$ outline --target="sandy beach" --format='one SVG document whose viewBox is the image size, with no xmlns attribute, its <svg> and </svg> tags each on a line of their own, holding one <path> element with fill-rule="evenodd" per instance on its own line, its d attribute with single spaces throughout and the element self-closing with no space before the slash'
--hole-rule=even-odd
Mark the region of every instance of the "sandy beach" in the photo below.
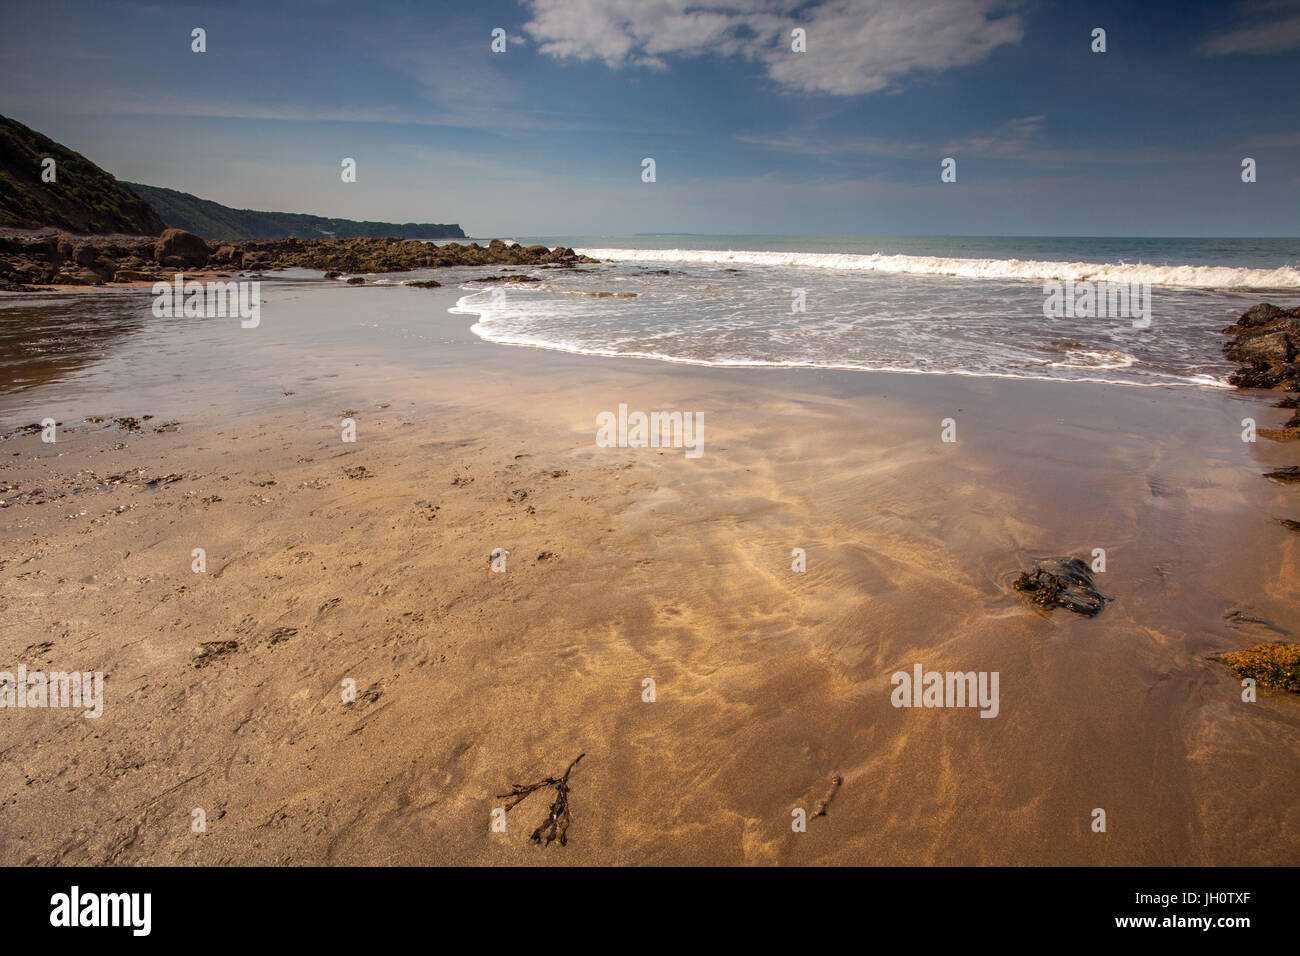
<svg viewBox="0 0 1300 956">
<path fill-rule="evenodd" d="M 1300 538 L 1276 520 L 1300 517 L 1295 490 L 1260 475 L 1294 460 L 1294 446 L 1240 441 L 1243 416 L 1275 429 L 1288 415 L 1261 393 L 854 372 L 706 368 L 491 345 L 469 334 L 472 317 L 447 313 L 462 292 L 314 281 L 263 283 L 265 323 L 255 335 L 220 320 L 94 344 L 99 377 L 85 380 L 75 351 L 0 401 L 4 433 L 49 414 L 62 423 L 57 444 L 20 434 L 0 444 L 0 666 L 105 672 L 103 717 L 58 709 L 11 711 L 0 724 L 0 864 L 1291 864 L 1300 847 L 1300 701 L 1279 691 L 1243 703 L 1239 680 L 1212 658 L 1300 628 Z M 1106 609 L 1093 619 L 1032 609 L 1010 586 L 1040 556 L 1090 556 L 1104 548 Z M 922 668 L 1000 674 L 999 712 L 893 707 L 890 675 Z M 704 451 L 598 446 L 596 416 L 619 407 L 703 413 Z M 577 756 L 567 846 L 529 843 L 555 791 L 536 792 L 492 827 L 509 787 L 560 774 Z M 356 420 L 356 442 L 342 441 L 343 419 Z M 790 825 L 797 808 L 811 816 L 803 833 Z M 957 441 L 941 441 L 943 419 L 953 419 Z"/>
</svg>

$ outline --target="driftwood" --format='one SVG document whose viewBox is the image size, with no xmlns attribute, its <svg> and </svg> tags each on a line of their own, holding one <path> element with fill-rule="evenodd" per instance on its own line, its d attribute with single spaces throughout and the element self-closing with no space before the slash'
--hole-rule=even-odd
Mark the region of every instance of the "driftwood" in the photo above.
<svg viewBox="0 0 1300 956">
<path fill-rule="evenodd" d="M 831 784 L 826 796 L 819 803 L 816 809 L 809 817 L 814 818 L 825 816 L 829 807 L 830 803 L 838 789 L 843 784 L 843 779 L 837 772 L 833 772 L 830 778 Z"/>
<path fill-rule="evenodd" d="M 545 847 L 556 839 L 562 847 L 567 845 L 567 832 L 570 822 L 568 795 L 570 789 L 568 783 L 571 772 L 586 754 L 582 753 L 572 762 L 561 777 L 548 777 L 538 782 L 527 785 L 512 784 L 510 793 L 496 795 L 500 798 L 509 798 L 504 808 L 507 813 L 534 792 L 547 787 L 554 787 L 557 795 L 548 812 L 548 816 L 531 834 L 530 841 Z"/>
</svg>

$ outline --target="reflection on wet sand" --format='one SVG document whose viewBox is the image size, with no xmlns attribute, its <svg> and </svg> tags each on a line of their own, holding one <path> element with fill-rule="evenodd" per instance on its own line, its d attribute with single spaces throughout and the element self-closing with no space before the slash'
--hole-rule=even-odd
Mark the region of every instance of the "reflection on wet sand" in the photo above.
<svg viewBox="0 0 1300 956">
<path fill-rule="evenodd" d="M 138 296 L 77 294 L 62 297 L 26 296 L 0 299 L 0 391 L 18 392 L 61 380 L 103 358 L 120 340 L 137 333 L 144 327 L 149 314 L 140 309 Z"/>
</svg>

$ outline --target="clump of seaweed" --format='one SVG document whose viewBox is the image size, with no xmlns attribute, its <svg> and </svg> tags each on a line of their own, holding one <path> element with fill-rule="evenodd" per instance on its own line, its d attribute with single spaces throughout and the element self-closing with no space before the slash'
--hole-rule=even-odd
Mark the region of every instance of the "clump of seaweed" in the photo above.
<svg viewBox="0 0 1300 956">
<path fill-rule="evenodd" d="M 568 783 L 570 774 L 586 753 L 582 753 L 570 763 L 561 777 L 547 777 L 540 781 L 528 785 L 512 784 L 510 793 L 496 795 L 500 798 L 510 798 L 504 808 L 507 813 L 534 792 L 547 787 L 555 787 L 556 798 L 549 808 L 547 818 L 531 833 L 530 842 L 546 847 L 556 839 L 562 847 L 567 845 L 567 830 L 570 824 L 569 795 L 570 789 Z"/>
<path fill-rule="evenodd" d="M 1097 591 L 1088 566 L 1077 557 L 1039 560 L 1031 572 L 1023 572 L 1012 585 L 1016 590 L 1026 594 L 1033 603 L 1044 608 L 1062 607 L 1089 617 L 1095 616 L 1103 609 L 1106 599 Z"/>
<path fill-rule="evenodd" d="M 840 787 L 843 783 L 843 777 L 837 772 L 833 772 L 830 777 L 830 786 L 825 796 L 818 804 L 810 818 L 818 818 L 826 815 L 831 801 Z"/>
<path fill-rule="evenodd" d="M 1300 643 L 1270 642 L 1218 656 L 1214 658 L 1228 666 L 1238 678 L 1253 678 L 1260 686 L 1300 693 Z"/>
</svg>

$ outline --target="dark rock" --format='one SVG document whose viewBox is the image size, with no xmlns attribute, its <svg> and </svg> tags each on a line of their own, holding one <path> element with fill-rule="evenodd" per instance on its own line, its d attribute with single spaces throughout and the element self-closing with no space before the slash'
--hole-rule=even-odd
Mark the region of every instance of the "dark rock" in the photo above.
<svg viewBox="0 0 1300 956">
<path fill-rule="evenodd" d="M 104 277 L 91 269 L 80 268 L 71 270 L 66 269 L 57 274 L 53 279 L 56 283 L 71 285 L 99 285 L 104 283 Z"/>
<path fill-rule="evenodd" d="M 1225 353 L 1231 360 L 1243 363 L 1271 365 L 1282 364 L 1291 361 L 1295 351 L 1287 333 L 1283 331 L 1278 331 L 1249 337 L 1243 336 L 1226 348 Z"/>
<path fill-rule="evenodd" d="M 365 277 L 355 276 L 346 280 L 347 285 L 361 285 L 365 283 Z"/>
<path fill-rule="evenodd" d="M 1300 308 L 1284 309 L 1265 302 L 1246 311 L 1233 326 L 1224 329 L 1225 334 L 1233 335 L 1235 339 L 1224 347 L 1227 358 L 1244 366 L 1230 375 L 1229 382 L 1239 388 L 1300 390 L 1300 316 Z"/>
<path fill-rule="evenodd" d="M 200 267 L 206 264 L 211 252 L 204 240 L 193 234 L 179 229 L 167 229 L 157 241 L 155 252 L 156 261 L 165 265 L 179 264 L 185 267 Z"/>
<path fill-rule="evenodd" d="M 1264 474 L 1265 477 L 1280 483 L 1300 483 L 1300 466 L 1286 466 Z"/>
<path fill-rule="evenodd" d="M 1240 318 L 1235 328 L 1241 327 L 1250 328 L 1263 326 L 1287 311 L 1268 303 L 1262 303 L 1248 309 Z"/>
<path fill-rule="evenodd" d="M 439 247 L 413 240 L 390 238 L 235 240 L 214 243 L 215 252 L 198 236 L 171 228 L 161 238 L 124 236 L 71 237 L 52 234 L 6 237 L 0 245 L 0 282 L 21 286 L 59 282 L 85 284 L 114 279 L 120 271 L 153 274 L 155 269 L 217 272 L 240 268 L 253 272 L 293 267 L 318 270 L 332 275 L 382 273 L 439 267 L 500 265 L 521 267 L 574 269 L 578 263 L 596 262 L 565 247 L 550 249 L 540 245 L 525 248 L 496 239 L 487 247 L 454 243 Z M 530 276 L 517 275 L 491 280 L 526 283 L 536 281 Z"/>
<path fill-rule="evenodd" d="M 407 283 L 408 286 L 415 288 L 429 289 L 430 288 L 439 288 L 443 285 L 435 280 L 424 280 Z"/>
<path fill-rule="evenodd" d="M 1103 609 L 1106 599 L 1097 591 L 1088 565 L 1078 558 L 1070 557 L 1057 559 L 1043 559 L 1036 562 L 1033 571 L 1022 573 L 1013 585 L 1016 590 L 1026 594 L 1033 603 L 1044 608 L 1062 607 L 1086 616 L 1095 616 Z"/>
</svg>

